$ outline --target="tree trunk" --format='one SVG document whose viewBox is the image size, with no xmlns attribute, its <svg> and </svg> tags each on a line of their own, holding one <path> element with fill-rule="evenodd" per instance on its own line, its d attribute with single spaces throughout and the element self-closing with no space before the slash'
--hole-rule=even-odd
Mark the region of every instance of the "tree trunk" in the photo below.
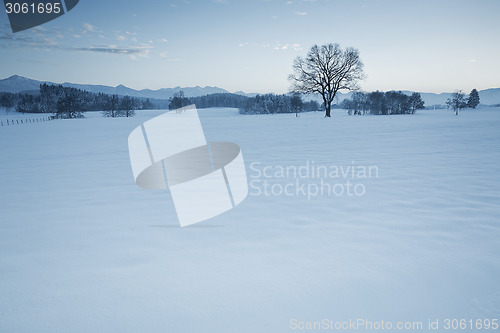
<svg viewBox="0 0 500 333">
<path fill-rule="evenodd" d="M 325 107 L 325 112 L 326 110 L 325 117 L 331 117 L 331 105 L 329 102 Z"/>
<path fill-rule="evenodd" d="M 331 107 L 331 102 L 328 102 L 328 101 L 325 95 L 325 92 L 323 92 L 322 95 L 323 100 L 323 104 L 325 108 L 325 117 L 331 117 L 330 113 Z"/>
</svg>

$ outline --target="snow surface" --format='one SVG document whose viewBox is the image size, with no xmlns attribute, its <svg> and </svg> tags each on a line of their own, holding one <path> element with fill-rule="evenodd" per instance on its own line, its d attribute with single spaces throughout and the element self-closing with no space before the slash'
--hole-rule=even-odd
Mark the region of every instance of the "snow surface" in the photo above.
<svg viewBox="0 0 500 333">
<path fill-rule="evenodd" d="M 135 118 L 103 119 L 99 113 L 88 113 L 86 119 L 57 121 L 0 127 L 0 332 L 291 332 L 290 321 L 348 320 L 421 321 L 426 325 L 428 320 L 494 318 L 500 317 L 500 200 L 500 109 L 465 110 L 457 117 L 450 111 L 420 111 L 414 115 L 384 116 L 347 116 L 344 111 L 336 111 L 331 119 L 323 119 L 323 114 L 240 116 L 235 109 L 215 109 L 199 110 L 208 141 L 228 141 L 240 144 L 250 180 L 256 175 L 249 166 L 257 161 L 262 166 L 300 166 L 313 161 L 316 165 L 339 166 L 378 166 L 378 178 L 359 180 L 367 187 L 365 196 L 258 196 L 250 194 L 243 203 L 227 213 L 188 228 L 179 227 L 169 192 L 143 190 L 134 183 L 128 155 L 127 136 L 137 125 L 165 111 L 138 111 Z M 282 186 L 292 179 L 269 179 Z M 318 179 L 299 179 L 307 183 Z"/>
</svg>

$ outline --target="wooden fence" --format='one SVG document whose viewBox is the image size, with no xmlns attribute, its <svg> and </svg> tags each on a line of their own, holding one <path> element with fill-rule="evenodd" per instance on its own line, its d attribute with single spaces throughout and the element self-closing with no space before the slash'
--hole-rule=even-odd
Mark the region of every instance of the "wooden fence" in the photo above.
<svg viewBox="0 0 500 333">
<path fill-rule="evenodd" d="M 19 125 L 33 123 L 43 122 L 55 120 L 53 116 L 46 116 L 48 117 L 36 118 L 16 119 L 4 119 L 0 120 L 0 127 L 7 126 Z"/>
</svg>

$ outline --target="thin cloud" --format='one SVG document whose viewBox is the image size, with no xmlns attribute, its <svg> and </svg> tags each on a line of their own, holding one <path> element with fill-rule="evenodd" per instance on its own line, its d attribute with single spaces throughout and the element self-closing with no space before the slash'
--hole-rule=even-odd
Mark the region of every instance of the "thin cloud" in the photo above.
<svg viewBox="0 0 500 333">
<path fill-rule="evenodd" d="M 68 30 L 64 31 L 57 27 L 50 29 L 39 26 L 27 31 L 14 34 L 10 32 L 10 25 L 1 26 L 0 37 L 0 47 L 8 49 L 13 49 L 17 48 L 21 49 L 56 50 L 73 52 L 77 51 L 107 54 L 126 55 L 133 59 L 149 56 L 151 49 L 153 49 L 152 40 L 147 43 L 138 43 L 135 37 L 136 33 L 127 31 L 123 33 L 117 31 L 113 32 L 115 39 L 122 42 L 130 41 L 135 43 L 126 44 L 121 46 L 110 44 L 100 46 L 98 45 L 81 45 L 81 41 L 90 37 L 94 37 L 102 40 L 107 39 L 103 32 L 89 23 L 84 23 L 82 28 L 78 31 Z M 61 37 L 67 37 L 65 40 Z M 66 36 L 62 35 L 64 32 Z"/>
<path fill-rule="evenodd" d="M 79 34 L 82 35 L 89 37 L 99 36 L 101 35 L 105 35 L 105 32 L 100 29 L 97 27 L 89 23 L 83 23 L 83 27 L 80 32 Z"/>
<path fill-rule="evenodd" d="M 130 47 L 120 47 L 116 45 L 109 45 L 105 46 L 98 46 L 80 47 L 70 48 L 70 50 L 86 52 L 100 53 L 118 55 L 125 55 L 129 56 L 132 60 L 136 60 L 138 56 L 139 57 L 148 57 L 150 53 L 152 47 L 148 45 L 138 45 Z"/>
<path fill-rule="evenodd" d="M 279 43 L 278 42 L 274 48 L 276 50 L 284 50 L 288 49 L 289 45 L 290 44 L 285 44 L 283 45 Z"/>
<path fill-rule="evenodd" d="M 273 48 L 275 50 L 291 50 L 298 51 L 302 50 L 302 49 L 301 45 L 297 43 L 291 44 L 288 43 L 286 44 L 277 43 Z"/>
<path fill-rule="evenodd" d="M 174 62 L 179 61 L 179 58 L 169 58 L 168 56 L 168 52 L 162 52 L 161 54 L 160 52 L 160 57 L 164 59 L 168 62 Z"/>
<path fill-rule="evenodd" d="M 301 12 L 297 11 L 293 13 L 296 15 L 303 16 L 304 16 L 308 14 L 307 12 Z"/>
<path fill-rule="evenodd" d="M 92 47 L 88 47 L 74 48 L 74 50 L 82 51 L 86 51 L 102 53 L 121 54 L 137 54 L 143 51 L 139 49 L 120 48 L 102 47 L 96 47 L 90 46 Z"/>
<path fill-rule="evenodd" d="M 84 23 L 83 25 L 82 34 L 87 35 L 87 34 L 91 34 L 97 32 L 94 26 L 88 23 Z"/>
<path fill-rule="evenodd" d="M 94 26 L 88 23 L 83 23 L 84 31 L 90 32 L 94 32 L 96 31 Z"/>
<path fill-rule="evenodd" d="M 29 48 L 46 49 L 50 49 L 55 47 L 60 44 L 52 38 L 46 36 L 46 34 L 39 33 L 35 34 L 27 34 L 19 33 L 15 34 L 9 33 L 4 33 L 0 35 L 0 45 L 6 48 Z"/>
</svg>

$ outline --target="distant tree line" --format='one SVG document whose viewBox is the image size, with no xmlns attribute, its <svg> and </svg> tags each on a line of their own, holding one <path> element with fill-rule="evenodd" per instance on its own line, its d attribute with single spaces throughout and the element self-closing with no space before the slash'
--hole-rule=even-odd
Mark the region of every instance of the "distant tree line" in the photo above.
<svg viewBox="0 0 500 333">
<path fill-rule="evenodd" d="M 295 113 L 296 115 L 301 112 L 316 111 L 320 110 L 320 106 L 318 102 L 314 101 L 303 101 L 298 93 L 289 95 L 285 94 L 280 95 L 270 94 L 265 94 L 263 95 L 258 95 L 254 97 L 248 98 L 244 107 L 240 108 L 240 114 L 266 114 L 289 113 Z"/>
<path fill-rule="evenodd" d="M 184 91 L 176 92 L 170 100 L 169 107 L 170 110 L 181 108 L 191 104 L 195 104 L 197 108 L 223 107 L 238 108 L 241 114 L 264 114 L 287 113 L 299 113 L 303 111 L 316 111 L 320 109 L 319 104 L 315 101 L 310 101 L 304 102 L 298 94 L 284 95 L 267 94 L 250 97 L 236 94 L 226 93 L 218 93 L 197 97 L 185 97 Z"/>
<path fill-rule="evenodd" d="M 183 91 L 178 91 L 180 92 L 176 92 L 172 98 L 170 98 L 168 108 L 172 110 L 180 108 L 193 104 L 195 104 L 197 108 L 226 107 L 227 108 L 242 108 L 246 105 L 248 98 L 247 96 L 229 93 L 218 93 L 210 94 L 202 96 L 194 97 L 186 97 Z"/>
<path fill-rule="evenodd" d="M 248 98 L 247 96 L 229 93 L 213 93 L 215 94 L 204 95 L 206 96 L 194 97 L 190 98 L 191 104 L 195 104 L 199 108 L 221 107 L 234 108 L 242 108 L 246 105 Z"/>
<path fill-rule="evenodd" d="M 0 106 L 11 108 L 15 108 L 16 112 L 27 113 L 53 113 L 56 117 L 70 119 L 83 117 L 83 113 L 87 111 L 104 111 L 103 116 L 116 117 L 129 117 L 134 115 L 134 110 L 139 109 L 152 109 L 157 107 L 148 99 L 142 100 L 127 96 L 121 97 L 117 95 L 111 95 L 100 93 L 94 93 L 70 87 L 64 87 L 61 85 L 53 85 L 41 84 L 39 94 L 15 93 L 0 93 Z"/>
<path fill-rule="evenodd" d="M 134 110 L 143 109 L 154 109 L 160 107 L 148 99 L 88 92 L 83 90 L 57 85 L 41 84 L 39 94 L 19 93 L 0 93 L 0 107 L 13 108 L 22 113 L 52 113 L 61 118 L 81 118 L 86 111 L 103 111 L 103 116 L 110 117 L 130 117 L 135 114 Z M 199 108 L 220 107 L 238 108 L 241 114 L 262 114 L 293 113 L 297 115 L 304 111 L 317 111 L 322 107 L 315 101 L 303 101 L 300 95 L 296 93 L 280 95 L 272 94 L 257 95 L 252 97 L 228 93 L 219 93 L 187 98 L 181 90 L 168 100 L 154 100 L 161 103 L 168 103 L 168 109 L 175 109 L 194 104 Z M 351 99 L 344 100 L 338 107 L 347 109 L 349 114 L 414 114 L 416 110 L 424 108 L 424 103 L 419 93 L 407 95 L 399 91 L 384 92 L 376 91 L 370 93 L 354 92 Z M 446 104 L 457 113 L 461 109 L 466 107 L 475 108 L 479 103 L 479 94 L 474 88 L 467 99 L 461 91 L 453 94 Z"/>
<path fill-rule="evenodd" d="M 131 117 L 135 115 L 135 109 L 137 109 L 139 105 L 138 100 L 130 97 L 131 96 L 125 96 L 120 98 L 117 94 L 109 96 L 107 102 L 104 106 L 103 110 L 103 115 L 106 117 Z"/>
<path fill-rule="evenodd" d="M 10 93 L 4 92 L 0 92 L 0 107 L 3 107 L 9 109 L 9 108 L 13 108 L 16 106 L 19 99 L 19 94 Z"/>
<path fill-rule="evenodd" d="M 369 93 L 354 92 L 351 99 L 344 100 L 340 105 L 341 108 L 348 110 L 348 114 L 360 115 L 368 113 L 378 115 L 401 114 L 414 114 L 416 110 L 424 108 L 424 102 L 419 93 L 414 93 L 409 96 L 399 91 L 394 91 L 384 92 L 377 91 Z"/>
</svg>

